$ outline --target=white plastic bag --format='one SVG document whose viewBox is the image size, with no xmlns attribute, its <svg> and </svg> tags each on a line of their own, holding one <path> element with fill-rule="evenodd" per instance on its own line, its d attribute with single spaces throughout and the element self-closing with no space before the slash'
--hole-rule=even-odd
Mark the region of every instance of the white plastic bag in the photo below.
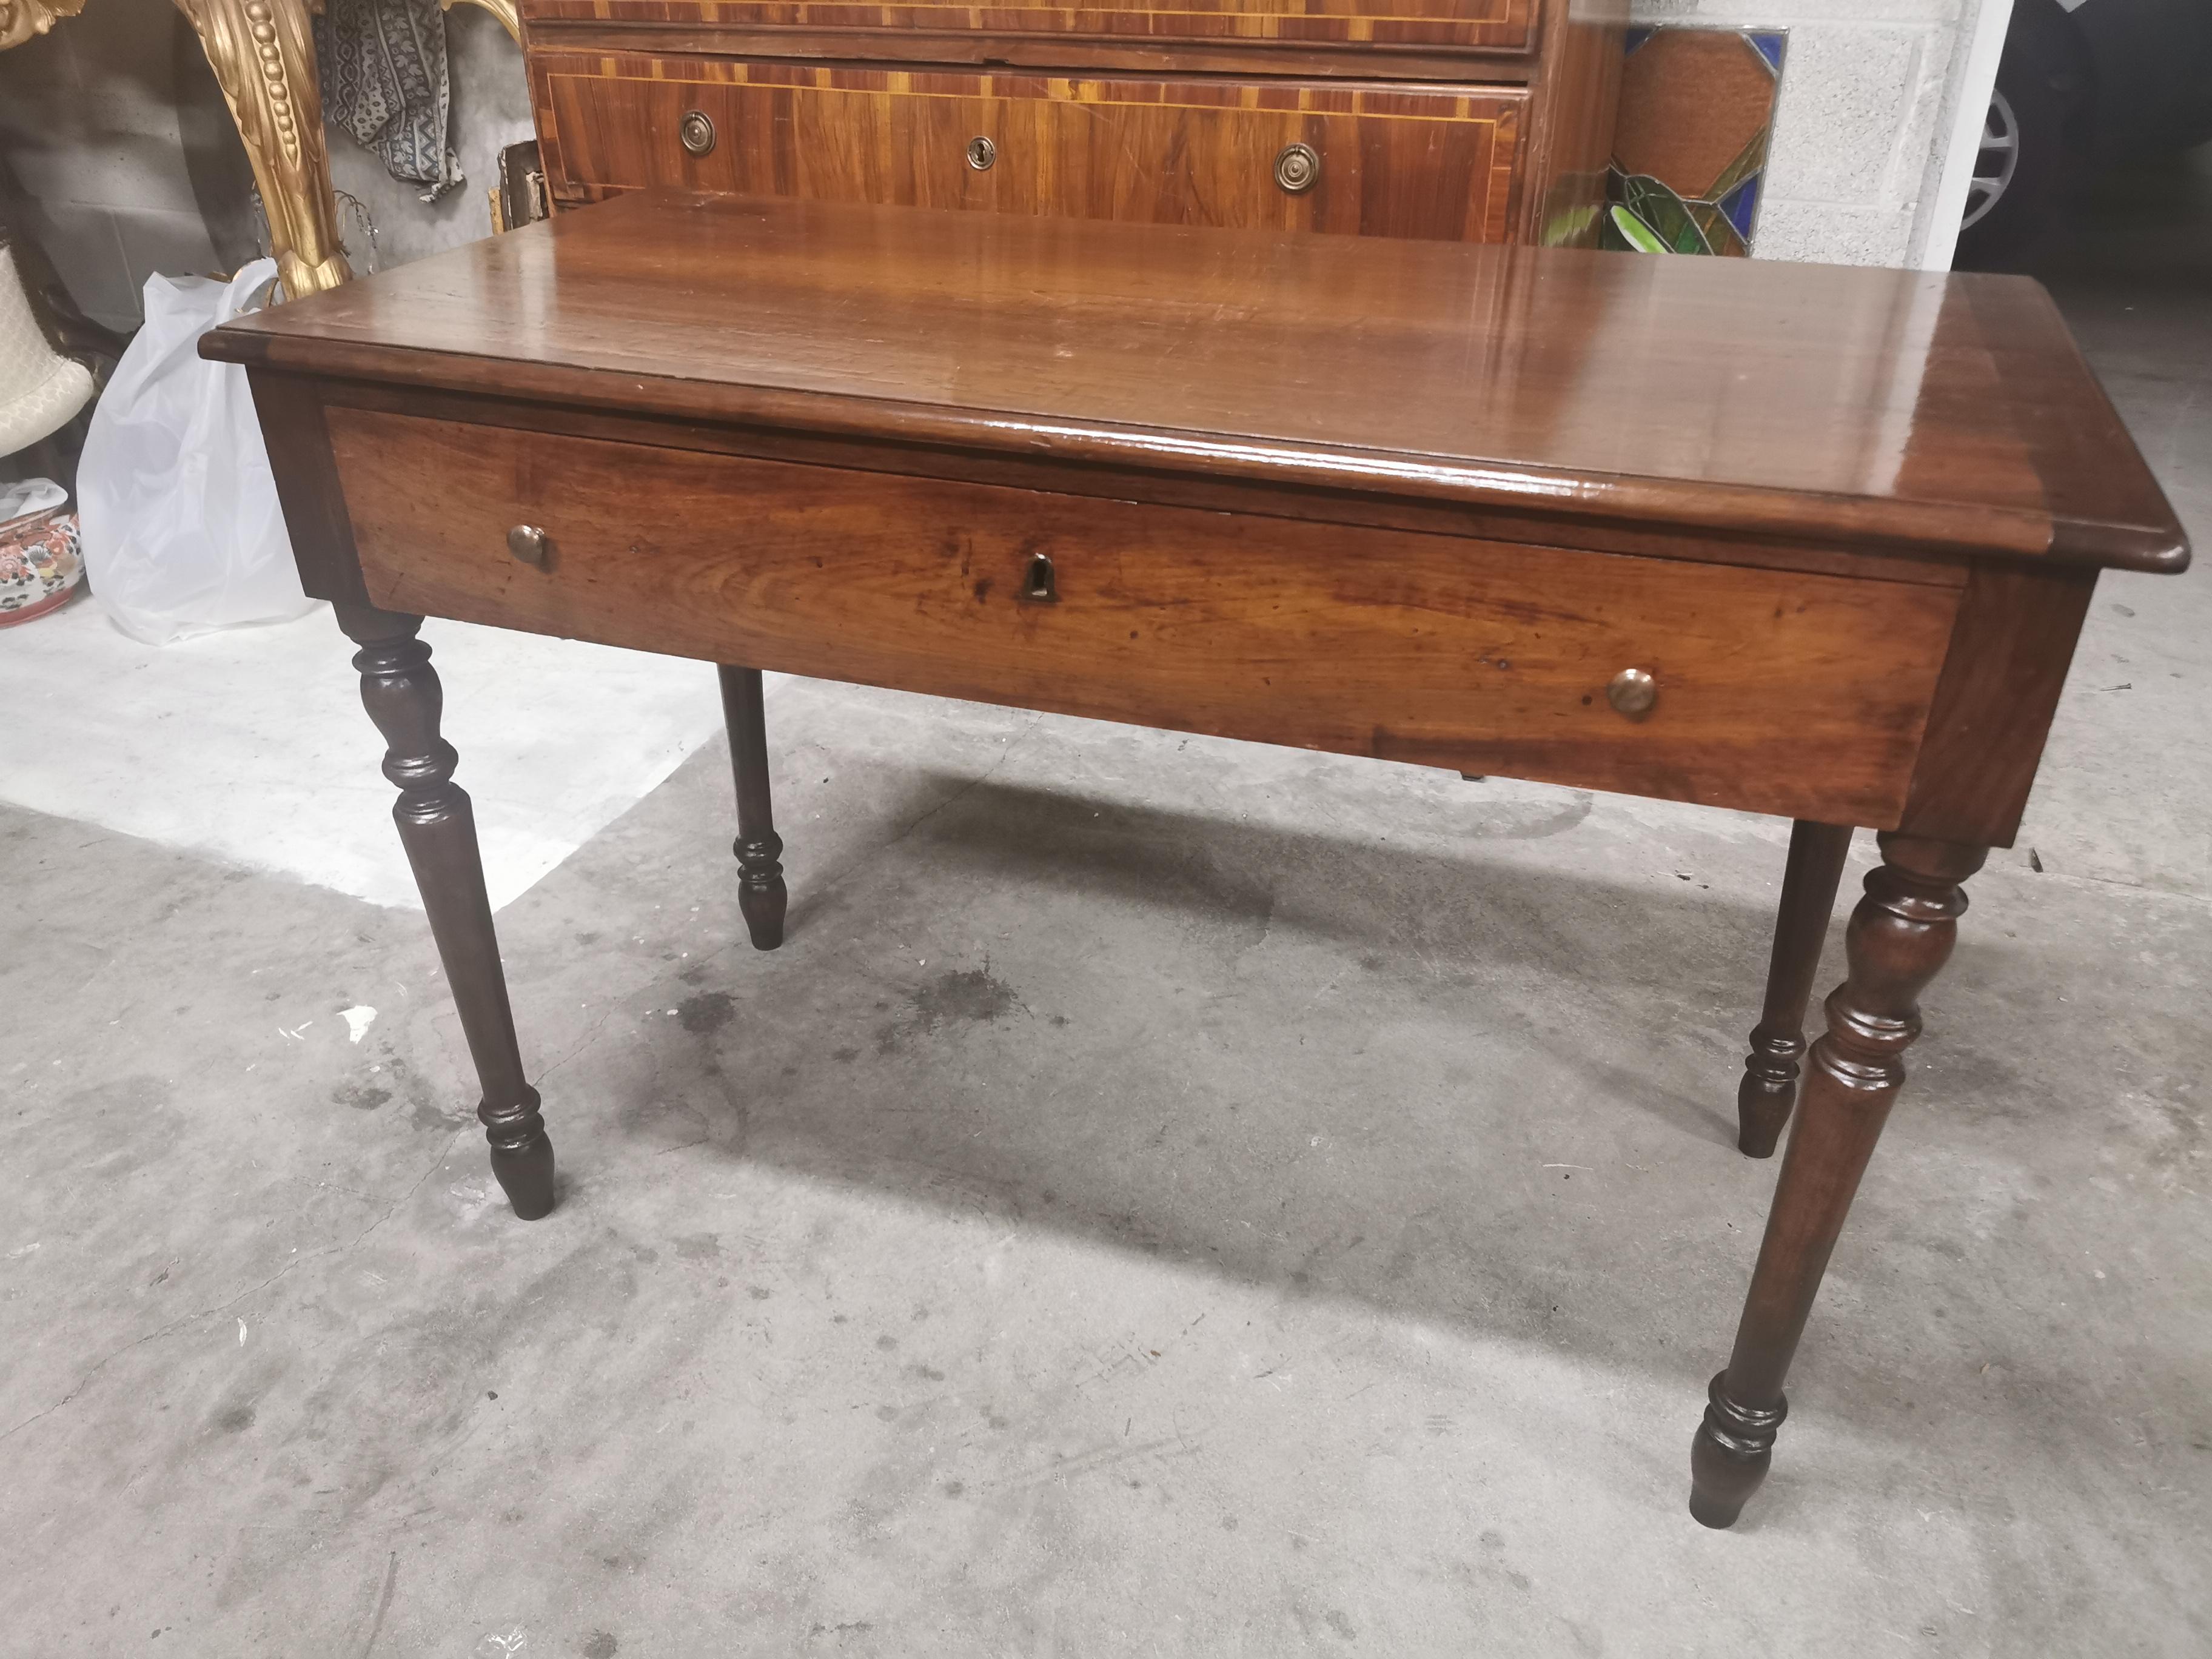
<svg viewBox="0 0 2212 1659">
<path fill-rule="evenodd" d="M 151 276 L 144 287 L 145 323 L 126 349 L 95 409 L 80 462 L 77 486 L 83 559 L 93 592 L 118 627 L 137 639 L 160 645 L 224 627 L 294 617 L 313 607 L 300 586 L 244 369 L 199 359 L 196 347 L 203 332 L 252 307 L 275 276 L 275 261 L 263 258 L 242 269 L 228 286 L 208 279 Z"/>
</svg>

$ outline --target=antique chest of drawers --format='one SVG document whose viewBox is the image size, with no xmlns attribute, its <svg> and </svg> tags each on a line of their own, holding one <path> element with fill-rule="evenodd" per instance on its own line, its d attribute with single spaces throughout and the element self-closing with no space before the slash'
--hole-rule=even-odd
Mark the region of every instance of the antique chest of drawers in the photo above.
<svg viewBox="0 0 2212 1659">
<path fill-rule="evenodd" d="M 550 198 L 562 207 L 650 187 L 1149 222 L 1481 242 L 1593 242 L 1613 133 L 1626 0 L 1161 0 L 1158 4 L 971 6 L 811 0 L 520 0 L 531 91 Z"/>
</svg>

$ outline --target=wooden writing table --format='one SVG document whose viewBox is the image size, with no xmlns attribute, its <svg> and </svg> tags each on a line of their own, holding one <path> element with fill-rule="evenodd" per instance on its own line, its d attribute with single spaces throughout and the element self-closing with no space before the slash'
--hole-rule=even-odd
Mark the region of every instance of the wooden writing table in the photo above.
<svg viewBox="0 0 2212 1659">
<path fill-rule="evenodd" d="M 493 1170 L 525 1219 L 553 1207 L 553 1153 L 517 1045 L 470 815 L 419 626 L 427 614 L 705 659 L 720 664 L 737 781 L 741 905 L 756 946 L 781 943 L 785 905 L 760 701 L 763 668 L 1117 720 L 1782 814 L 1796 819 L 1765 1007 L 1739 1093 L 1743 1151 L 1768 1157 L 1793 1109 L 1812 983 L 1852 825 L 1883 832 L 1796 1115 L 1735 1343 L 1693 1443 L 1692 1513 L 1725 1527 L 1762 1480 L 1784 1410 L 1784 1376 L 1920 1024 L 1916 1000 L 1950 953 L 1966 878 L 2015 833 L 2099 568 L 2179 571 L 2189 552 L 2172 512 L 2043 291 L 2028 280 L 1124 225 L 740 198 L 622 198 L 233 323 L 203 340 L 204 356 L 247 365 L 304 583 L 337 608 L 399 797 L 395 811 L 482 1082 Z"/>
</svg>

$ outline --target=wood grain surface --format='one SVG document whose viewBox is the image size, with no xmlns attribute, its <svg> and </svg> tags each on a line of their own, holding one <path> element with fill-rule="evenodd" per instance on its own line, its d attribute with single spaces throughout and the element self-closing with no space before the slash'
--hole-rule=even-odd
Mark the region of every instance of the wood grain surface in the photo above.
<svg viewBox="0 0 2212 1659">
<path fill-rule="evenodd" d="M 1564 524 L 1667 525 L 1911 554 L 1978 555 L 2179 569 L 2188 547 L 2172 511 L 2041 288 L 2027 279 L 1193 228 L 736 198 L 638 195 L 573 212 L 240 319 L 204 337 L 205 356 L 339 377 L 1172 473 L 1252 479 L 1553 514 Z"/>
<path fill-rule="evenodd" d="M 1944 588 L 1327 526 L 739 459 L 335 408 L 327 417 L 367 586 L 379 605 L 780 671 L 1130 722 L 1845 822 L 1896 821 L 1958 595 Z M 1629 666 L 1657 677 L 1658 706 L 1638 721 L 1607 704 L 1607 682 Z M 555 551 L 542 569 L 510 556 L 506 532 L 519 522 L 543 527 Z M 1039 557 L 1053 566 L 1053 601 L 1024 599 Z"/>
<path fill-rule="evenodd" d="M 876 471 L 1117 500 L 1139 499 L 1210 510 L 1556 546 L 1571 530 L 1570 544 L 1587 550 L 1962 587 L 1972 578 L 1973 562 L 1957 559 L 1668 528 L 1629 527 L 1586 518 L 1568 522 L 1526 509 L 1381 496 L 1356 490 L 1286 487 L 1281 480 L 1076 464 L 1046 452 L 975 451 L 878 437 L 857 437 L 753 424 L 708 423 L 404 385 L 308 380 L 269 371 L 250 373 L 257 387 L 287 389 L 286 402 L 309 401 L 313 428 L 321 428 L 322 403 L 538 431 L 861 471 Z"/>
<path fill-rule="evenodd" d="M 1547 246 L 1596 246 L 1606 196 L 1624 62 L 1628 0 L 1585 0 L 1542 8 L 1540 55 L 1536 58 L 1518 188 L 1516 240 Z"/>
<path fill-rule="evenodd" d="M 530 24 L 590 23 L 697 25 L 944 34 L 968 32 L 1156 41 L 1265 40 L 1317 46 L 1340 44 L 1523 50 L 1529 45 L 1537 0 L 1178 0 L 1163 4 L 1020 5 L 968 6 L 893 0 L 887 3 L 852 3 L 850 0 L 523 0 L 520 11 Z"/>
<path fill-rule="evenodd" d="M 1915 835 L 1968 844 L 2011 847 L 2023 815 L 2097 579 L 2094 569 L 1992 565 L 1974 571 L 1961 601 L 1909 799 L 1905 823 Z"/>
<path fill-rule="evenodd" d="M 1448 90 L 1343 82 L 1101 78 L 821 67 L 785 62 L 539 54 L 531 60 L 536 102 L 558 139 L 549 163 L 549 185 L 568 203 L 651 186 L 1133 222 L 1483 241 L 1506 240 L 1527 92 L 1518 88 Z M 1318 180 L 1300 192 L 1284 189 L 1274 176 L 1279 155 L 1291 143 L 1306 143 L 1319 156 Z M 695 155 L 679 141 L 679 124 L 696 112 L 713 123 L 713 149 Z M 972 166 L 968 149 L 978 138 L 993 146 L 988 167 Z"/>
</svg>

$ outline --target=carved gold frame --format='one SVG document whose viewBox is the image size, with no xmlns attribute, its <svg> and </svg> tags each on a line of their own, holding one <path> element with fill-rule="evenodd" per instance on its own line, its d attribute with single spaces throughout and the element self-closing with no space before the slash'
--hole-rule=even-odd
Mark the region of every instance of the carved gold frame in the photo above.
<svg viewBox="0 0 2212 1659">
<path fill-rule="evenodd" d="M 352 275 L 343 251 L 325 146 L 308 0 L 175 0 L 199 36 L 249 158 L 268 219 L 271 243 L 286 295 L 294 296 L 337 286 Z M 0 0 L 0 50 L 20 44 L 82 10 L 87 0 Z M 513 39 L 521 40 L 514 0 L 463 0 L 494 13 Z M 439 0 L 449 10 L 456 0 Z"/>
</svg>

